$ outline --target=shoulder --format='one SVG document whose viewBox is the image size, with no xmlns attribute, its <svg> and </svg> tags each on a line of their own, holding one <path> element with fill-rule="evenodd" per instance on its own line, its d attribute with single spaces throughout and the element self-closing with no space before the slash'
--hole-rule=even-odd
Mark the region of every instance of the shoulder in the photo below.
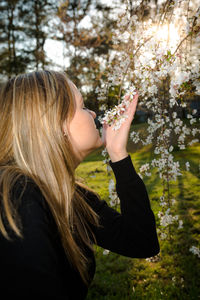
<svg viewBox="0 0 200 300">
<path fill-rule="evenodd" d="M 13 290 L 19 297 L 20 293 L 22 296 L 29 292 L 43 296 L 44 291 L 49 295 L 60 291 L 63 287 L 61 286 L 62 278 L 60 278 L 60 268 L 64 265 L 66 261 L 64 252 L 58 232 L 57 227 L 51 219 L 48 207 L 44 198 L 40 190 L 34 182 L 21 179 L 16 182 L 12 189 L 12 195 L 11 200 L 16 209 L 19 216 L 22 230 L 22 238 L 19 238 L 11 232 L 10 236 L 10 240 L 5 239 L 1 234 L 0 237 L 0 249 L 1 247 L 0 263 L 4 281 L 7 287 L 8 283 L 13 286 Z M 60 267 L 60 261 L 62 265 Z"/>
<path fill-rule="evenodd" d="M 24 176 L 17 180 L 16 182 L 12 189 L 11 194 L 11 199 L 13 203 L 13 205 L 17 207 L 19 209 L 24 209 L 30 206 L 34 206 L 38 208 L 39 209 L 47 209 L 47 204 L 43 195 L 39 188 L 34 181 L 30 178 Z"/>
<path fill-rule="evenodd" d="M 48 205 L 42 193 L 39 188 L 33 180 L 24 176 L 17 180 L 11 191 L 11 201 L 14 208 L 21 224 L 23 234 L 27 232 L 26 231 L 31 229 L 35 230 L 37 228 L 47 228 L 51 225 L 55 226 L 53 218 Z"/>
</svg>

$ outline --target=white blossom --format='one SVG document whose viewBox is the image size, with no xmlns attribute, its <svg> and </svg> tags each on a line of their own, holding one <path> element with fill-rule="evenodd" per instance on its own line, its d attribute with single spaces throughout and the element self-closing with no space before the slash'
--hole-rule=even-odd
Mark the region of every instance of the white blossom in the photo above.
<svg viewBox="0 0 200 300">
<path fill-rule="evenodd" d="M 102 155 L 105 157 L 108 153 L 107 154 L 107 149 L 105 147 L 102 152 Z"/>
<path fill-rule="evenodd" d="M 190 169 L 190 163 L 188 162 L 185 163 L 186 169 L 188 172 Z"/>
<path fill-rule="evenodd" d="M 199 248 L 195 246 L 191 246 L 189 250 L 191 252 L 195 255 L 197 255 L 200 259 L 200 249 Z"/>
<path fill-rule="evenodd" d="M 130 135 L 131 140 L 135 143 L 138 143 L 140 141 L 139 132 L 132 131 Z"/>
<path fill-rule="evenodd" d="M 142 180 L 143 178 L 144 177 L 140 174 L 142 173 L 138 173 L 138 175 L 139 175 Z"/>
<path fill-rule="evenodd" d="M 183 222 L 184 221 L 180 220 L 179 221 L 178 229 L 182 229 L 183 227 Z"/>
<path fill-rule="evenodd" d="M 161 240 L 165 240 L 167 238 L 167 234 L 163 232 L 161 232 L 160 236 Z"/>
<path fill-rule="evenodd" d="M 196 118 L 192 118 L 190 121 L 190 123 L 191 125 L 195 123 L 196 122 Z"/>
<path fill-rule="evenodd" d="M 192 135 L 194 136 L 199 132 L 200 134 L 200 130 L 196 128 L 193 128 L 192 131 Z"/>
<path fill-rule="evenodd" d="M 103 255 L 107 255 L 111 252 L 109 250 L 105 249 L 104 248 Z"/>
<path fill-rule="evenodd" d="M 139 170 L 141 171 L 139 172 L 144 172 L 148 170 L 149 170 L 149 163 L 145 163 L 147 164 L 142 165 Z"/>
<path fill-rule="evenodd" d="M 171 203 L 173 206 L 176 202 L 176 201 L 173 197 L 173 199 L 171 199 Z"/>
<path fill-rule="evenodd" d="M 197 113 L 197 109 L 193 109 L 192 111 L 192 115 L 195 115 Z"/>
<path fill-rule="evenodd" d="M 107 166 L 107 172 L 110 172 L 112 169 L 108 163 Z"/>
<path fill-rule="evenodd" d="M 105 117 L 99 118 L 99 121 L 103 124 L 105 123 L 111 126 L 111 125 L 115 125 L 113 127 L 114 130 L 118 130 L 124 122 L 128 117 L 125 113 L 125 112 L 128 108 L 130 104 L 130 101 L 132 101 L 134 95 L 136 95 L 136 91 L 131 90 L 129 97 L 129 98 L 126 97 L 120 104 L 115 106 L 112 110 L 107 111 L 104 116 Z"/>
<path fill-rule="evenodd" d="M 178 145 L 180 150 L 182 150 L 186 149 L 185 145 Z"/>
<path fill-rule="evenodd" d="M 195 143 L 198 143 L 199 141 L 199 139 L 194 139 L 188 143 L 189 146 L 190 144 L 190 146 Z"/>
<path fill-rule="evenodd" d="M 170 215 L 170 208 L 168 208 L 165 213 L 166 214 L 162 214 L 164 213 L 159 211 L 158 214 L 159 219 L 160 217 L 160 224 L 161 226 L 166 227 L 171 224 L 175 222 L 173 221 L 177 221 L 178 217 L 177 215 L 175 216 L 174 217 L 171 213 Z"/>
<path fill-rule="evenodd" d="M 109 198 L 111 199 L 110 201 L 110 205 L 113 206 L 114 206 L 120 203 L 120 201 L 117 194 L 115 187 L 115 183 L 113 179 L 110 179 L 109 184 Z"/>
</svg>

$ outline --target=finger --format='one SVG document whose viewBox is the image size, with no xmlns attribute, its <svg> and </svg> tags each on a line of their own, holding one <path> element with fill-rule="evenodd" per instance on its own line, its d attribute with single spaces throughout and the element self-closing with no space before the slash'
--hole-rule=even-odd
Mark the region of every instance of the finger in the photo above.
<svg viewBox="0 0 200 300">
<path fill-rule="evenodd" d="M 130 99 L 130 94 L 126 94 L 124 97 L 125 101 L 126 100 Z"/>
<path fill-rule="evenodd" d="M 109 124 L 105 122 L 104 121 L 102 128 L 103 126 L 103 130 L 104 132 L 109 128 Z"/>
<path fill-rule="evenodd" d="M 128 108 L 128 113 L 130 111 L 131 112 L 135 109 L 136 109 L 138 102 L 138 95 L 135 95 L 133 99 L 130 103 L 129 107 Z"/>
<path fill-rule="evenodd" d="M 133 119 L 135 114 L 138 102 L 138 97 L 136 97 L 135 100 L 133 100 L 130 104 L 127 112 L 128 118 L 132 122 Z"/>
<path fill-rule="evenodd" d="M 136 93 L 133 97 L 133 101 L 138 99 L 139 95 L 137 91 Z"/>
</svg>

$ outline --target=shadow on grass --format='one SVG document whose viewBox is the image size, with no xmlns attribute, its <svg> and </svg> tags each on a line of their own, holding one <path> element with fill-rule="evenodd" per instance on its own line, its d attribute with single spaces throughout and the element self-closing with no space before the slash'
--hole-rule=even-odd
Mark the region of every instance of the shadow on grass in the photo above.
<svg viewBox="0 0 200 300">
<path fill-rule="evenodd" d="M 176 241 L 177 248 L 176 250 L 177 254 L 175 259 L 177 267 L 180 269 L 181 275 L 184 280 L 183 293 L 181 299 L 188 300 L 198 300 L 200 293 L 200 264 L 197 257 L 189 251 L 189 250 L 192 245 L 196 245 L 196 240 L 194 237 L 194 220 L 190 210 L 198 207 L 198 199 L 196 195 L 191 192 L 192 187 L 187 188 L 184 184 L 182 176 L 178 176 L 178 183 L 179 193 L 177 197 L 178 205 L 177 209 L 180 217 L 183 221 L 183 229 L 179 230 L 176 235 Z"/>
<path fill-rule="evenodd" d="M 87 296 L 87 300 L 127 300 L 132 299 L 131 283 L 128 272 L 131 267 L 131 259 L 126 257 L 121 256 L 115 253 L 111 253 L 107 256 L 102 254 L 103 249 L 99 247 L 96 254 L 96 258 L 98 262 L 95 275 L 95 279 L 90 286 L 89 291 Z"/>
</svg>

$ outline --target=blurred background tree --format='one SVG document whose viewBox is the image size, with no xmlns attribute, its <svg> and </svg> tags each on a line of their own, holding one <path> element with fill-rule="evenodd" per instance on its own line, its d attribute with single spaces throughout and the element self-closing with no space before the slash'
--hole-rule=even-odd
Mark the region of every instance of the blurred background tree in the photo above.
<svg viewBox="0 0 200 300">
<path fill-rule="evenodd" d="M 33 1 L 29 0 L 1 0 L 0 5 L 0 71 L 1 79 L 6 78 L 10 78 L 11 76 L 31 70 L 36 70 L 40 68 L 44 68 L 48 63 L 44 50 L 44 46 L 48 33 L 47 27 L 50 15 L 55 14 L 56 5 L 55 1 L 49 0 L 37 0 Z"/>
<path fill-rule="evenodd" d="M 87 107 L 94 110 L 98 113 L 99 111 L 100 102 L 96 101 L 101 79 L 105 79 L 105 71 L 109 59 L 110 53 L 113 49 L 112 38 L 112 34 L 116 24 L 116 20 L 114 17 L 114 10 L 124 2 L 120 0 L 107 5 L 100 1 L 90 0 L 70 0 L 66 1 L 46 0 L 1 0 L 0 5 L 0 80 L 6 79 L 18 74 L 38 69 L 51 68 L 64 70 L 81 91 L 83 95 Z M 54 60 L 49 58 L 49 52 L 56 54 L 57 49 L 45 49 L 45 43 L 50 40 L 60 42 L 63 46 L 63 57 L 68 59 L 64 65 L 58 66 Z M 108 97 L 107 102 L 108 107 L 112 107 L 116 101 L 112 90 Z"/>
<path fill-rule="evenodd" d="M 158 12 L 158 0 L 143 0 L 139 6 L 135 6 L 133 1 L 129 0 L 118 0 L 106 2 L 102 0 L 63 0 L 59 1 L 53 0 L 1 0 L 0 5 L 0 81 L 17 74 L 39 69 L 52 68 L 59 70 L 64 70 L 81 91 L 87 107 L 98 112 L 103 111 L 104 103 L 108 109 L 118 102 L 118 97 L 120 86 L 116 84 L 113 88 L 108 90 L 106 99 L 99 97 L 101 83 L 110 80 L 107 75 L 111 73 L 109 69 L 116 63 L 113 59 L 110 65 L 109 60 L 115 52 L 122 52 L 127 45 L 121 42 L 120 35 L 118 43 L 113 43 L 113 34 L 116 42 L 117 15 L 121 10 L 125 2 L 129 2 L 130 16 L 137 16 L 141 23 Z M 139 107 L 135 120 L 142 118 L 144 122 L 147 117 L 146 108 Z M 51 41 L 55 41 L 63 47 L 63 53 L 59 55 L 58 48 Z M 166 12 L 166 8 L 170 5 L 170 1 L 163 2 L 163 19 Z M 63 56 L 63 64 L 58 66 L 55 56 Z"/>
<path fill-rule="evenodd" d="M 112 17 L 111 13 L 113 8 L 93 0 L 70 1 L 66 1 L 61 4 L 58 9 L 57 16 L 59 17 L 60 21 L 57 28 L 61 35 L 60 39 L 64 41 L 65 49 L 65 54 L 69 59 L 69 66 L 66 71 L 72 80 L 82 92 L 85 99 L 86 106 L 98 112 L 99 110 L 99 103 L 96 101 L 98 89 L 100 86 L 100 81 L 104 73 L 106 64 L 107 64 L 109 57 L 109 50 L 113 48 L 112 41 L 112 30 L 115 26 L 115 21 Z"/>
</svg>

